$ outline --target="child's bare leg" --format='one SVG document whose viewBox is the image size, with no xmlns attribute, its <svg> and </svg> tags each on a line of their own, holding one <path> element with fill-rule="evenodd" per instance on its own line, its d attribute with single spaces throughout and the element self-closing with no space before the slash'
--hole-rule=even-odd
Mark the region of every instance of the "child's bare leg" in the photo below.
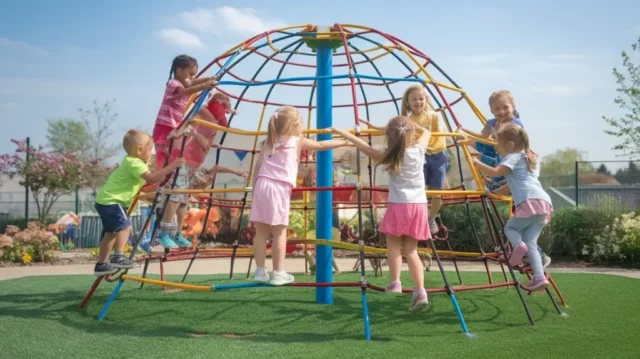
<svg viewBox="0 0 640 359">
<path fill-rule="evenodd" d="M 286 234 L 287 226 L 280 225 L 276 226 L 272 226 L 272 232 L 274 238 L 272 248 L 273 272 L 280 272 L 284 271 L 284 262 L 286 254 Z"/>
<path fill-rule="evenodd" d="M 180 203 L 177 209 L 176 214 L 177 223 L 176 224 L 176 234 L 174 238 L 178 246 L 183 247 L 190 247 L 192 244 L 184 237 L 182 233 L 182 229 L 184 224 L 184 220 L 188 209 L 188 203 Z"/>
<path fill-rule="evenodd" d="M 98 258 L 97 259 L 97 263 L 106 263 L 110 255 L 112 249 L 114 245 L 114 241 L 116 238 L 116 233 L 105 233 L 103 238 L 100 242 Z"/>
<path fill-rule="evenodd" d="M 115 240 L 116 238 L 114 249 L 115 254 L 124 254 L 124 251 L 129 239 L 132 228 L 132 226 L 128 226 L 128 227 L 115 233 Z"/>
<path fill-rule="evenodd" d="M 389 268 L 389 284 L 392 285 L 397 282 L 400 283 L 400 274 L 401 270 L 402 262 L 401 252 L 402 242 L 401 238 L 397 236 L 387 235 L 387 248 L 388 250 L 387 261 Z"/>
<path fill-rule="evenodd" d="M 424 269 L 419 255 L 417 249 L 418 242 L 416 239 L 409 237 L 404 237 L 402 241 L 403 245 L 404 255 L 407 262 L 410 274 L 414 283 L 414 290 L 424 289 Z"/>
<path fill-rule="evenodd" d="M 424 270 L 419 256 L 417 250 L 418 241 L 416 239 L 409 237 L 405 237 L 403 240 L 403 247 L 405 256 L 413 282 L 414 289 L 411 304 L 409 310 L 413 312 L 417 312 L 423 310 L 428 304 L 428 297 L 424 287 Z"/>
<path fill-rule="evenodd" d="M 268 238 L 270 234 L 270 226 L 263 223 L 254 223 L 255 228 L 256 232 L 255 236 L 253 240 L 253 246 L 254 256 L 256 263 L 257 268 L 265 268 L 266 256 L 266 243 Z"/>
<path fill-rule="evenodd" d="M 336 274 L 340 274 L 340 270 L 335 259 L 336 258 L 333 258 L 332 263 L 333 269 L 335 270 Z"/>
<path fill-rule="evenodd" d="M 281 225 L 272 226 L 272 231 L 274 239 L 272 249 L 273 271 L 273 275 L 270 281 L 270 284 L 275 285 L 283 285 L 292 283 L 295 280 L 293 276 L 284 271 L 284 264 L 286 253 L 286 234 L 287 226 Z"/>
</svg>

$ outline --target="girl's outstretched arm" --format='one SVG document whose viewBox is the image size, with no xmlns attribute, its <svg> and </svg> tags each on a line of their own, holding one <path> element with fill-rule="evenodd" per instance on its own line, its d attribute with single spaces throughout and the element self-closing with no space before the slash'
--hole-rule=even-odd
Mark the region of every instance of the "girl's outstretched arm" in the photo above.
<svg viewBox="0 0 640 359">
<path fill-rule="evenodd" d="M 383 154 L 384 153 L 370 146 L 364 141 L 351 133 L 342 129 L 337 128 L 333 128 L 333 132 L 343 137 L 347 140 L 352 143 L 364 153 L 368 156 L 375 160 L 378 160 L 382 158 Z"/>
<path fill-rule="evenodd" d="M 432 135 L 430 131 L 418 125 L 416 125 L 416 127 L 421 133 L 420 137 L 418 138 L 417 143 L 419 145 L 424 149 L 426 149 L 427 148 Z"/>
<path fill-rule="evenodd" d="M 209 176 L 214 177 L 218 173 L 230 173 L 240 177 L 248 178 L 248 173 L 245 171 L 238 170 L 230 168 L 220 165 L 215 165 L 208 172 Z"/>
<path fill-rule="evenodd" d="M 305 137 L 301 137 L 300 144 L 302 150 L 322 151 L 344 146 L 348 144 L 348 142 L 344 140 L 339 140 L 335 139 L 324 141 L 319 141 L 311 140 Z"/>
<path fill-rule="evenodd" d="M 204 90 L 208 88 L 212 88 L 217 85 L 217 81 L 213 77 L 205 78 L 208 80 L 196 85 L 192 85 L 194 81 L 187 82 L 187 86 L 183 87 L 179 87 L 177 91 L 179 95 L 190 95 Z"/>
<path fill-rule="evenodd" d="M 368 126 L 370 128 L 372 128 L 378 130 L 382 132 L 385 132 L 386 130 L 386 126 L 376 126 L 369 122 L 365 120 L 361 119 L 358 121 L 361 122 Z"/>
<path fill-rule="evenodd" d="M 474 157 L 473 161 L 479 171 L 491 177 L 501 177 L 511 172 L 510 168 L 505 166 L 499 165 L 495 168 L 487 165 L 483 163 L 478 159 Z"/>
</svg>

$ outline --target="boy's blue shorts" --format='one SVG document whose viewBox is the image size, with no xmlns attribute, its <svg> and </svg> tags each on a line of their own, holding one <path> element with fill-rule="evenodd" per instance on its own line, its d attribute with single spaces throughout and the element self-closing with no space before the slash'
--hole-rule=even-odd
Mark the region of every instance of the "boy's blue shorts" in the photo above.
<svg viewBox="0 0 640 359">
<path fill-rule="evenodd" d="M 107 205 L 103 205 L 96 202 L 95 204 L 95 208 L 99 215 L 103 226 L 102 236 L 103 238 L 105 233 L 116 233 L 132 225 L 131 222 L 127 215 L 127 209 L 118 204 Z"/>
<path fill-rule="evenodd" d="M 493 146 L 488 145 L 478 142 L 476 142 L 475 146 L 480 155 L 480 161 L 485 164 L 492 167 L 496 167 L 500 163 L 501 159 L 495 150 Z M 499 182 L 503 181 L 506 178 L 502 176 L 503 177 L 492 178 L 493 184 L 489 186 L 489 190 L 494 190 L 500 187 Z"/>
</svg>

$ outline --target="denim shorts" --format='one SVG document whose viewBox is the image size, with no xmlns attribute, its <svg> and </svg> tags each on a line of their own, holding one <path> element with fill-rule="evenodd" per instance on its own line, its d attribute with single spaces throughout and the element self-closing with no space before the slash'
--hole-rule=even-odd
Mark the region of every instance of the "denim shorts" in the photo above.
<svg viewBox="0 0 640 359">
<path fill-rule="evenodd" d="M 425 181 L 425 185 L 432 189 L 444 189 L 445 185 L 446 174 L 449 158 L 447 151 L 446 150 L 435 154 L 425 154 L 425 162 L 423 166 Z"/>
<path fill-rule="evenodd" d="M 127 209 L 118 204 L 106 205 L 95 203 L 95 208 L 99 215 L 101 219 L 103 229 L 102 234 L 103 238 L 105 233 L 115 233 L 120 231 L 130 226 L 131 222 L 127 215 Z"/>
</svg>

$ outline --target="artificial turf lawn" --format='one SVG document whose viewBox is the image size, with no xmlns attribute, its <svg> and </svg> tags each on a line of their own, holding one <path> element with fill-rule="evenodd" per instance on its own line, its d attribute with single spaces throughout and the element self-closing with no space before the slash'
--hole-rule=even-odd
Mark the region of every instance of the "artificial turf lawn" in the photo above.
<svg viewBox="0 0 640 359">
<path fill-rule="evenodd" d="M 334 304 L 330 306 L 315 304 L 315 288 L 253 288 L 214 292 L 162 292 L 159 287 L 145 285 L 144 290 L 138 290 L 139 283 L 126 282 L 103 322 L 95 320 L 113 287 L 113 283 L 102 283 L 85 311 L 77 308 L 95 278 L 88 276 L 33 277 L 0 282 L 0 358 L 303 358 L 382 357 L 399 356 L 405 358 L 512 358 L 516 357 L 571 358 L 639 358 L 638 334 L 640 330 L 640 280 L 607 275 L 575 274 L 557 274 L 553 275 L 567 301 L 566 317 L 557 316 L 547 295 L 536 294 L 526 298 L 537 324 L 534 328 L 529 325 L 521 303 L 514 288 L 464 292 L 456 294 L 469 328 L 479 338 L 471 339 L 463 335 L 450 300 L 446 294 L 431 294 L 429 309 L 417 315 L 408 312 L 409 296 L 392 295 L 367 291 L 372 337 L 371 343 L 364 340 L 360 288 L 334 288 Z M 191 276 L 188 282 L 194 284 L 224 283 L 223 276 Z M 466 284 L 486 284 L 486 274 L 466 272 L 462 274 Z M 427 273 L 428 287 L 442 286 L 440 273 Z M 358 281 L 358 274 L 342 274 L 333 278 L 337 281 Z M 373 284 L 384 285 L 387 279 L 370 277 Z M 297 281 L 313 281 L 312 276 L 297 275 Z M 403 273 L 403 284 L 410 285 L 409 273 Z M 167 280 L 179 280 L 180 276 L 169 276 Z M 449 278 L 455 282 L 454 273 L 449 273 Z M 495 273 L 493 279 L 499 279 L 501 274 Z"/>
</svg>

